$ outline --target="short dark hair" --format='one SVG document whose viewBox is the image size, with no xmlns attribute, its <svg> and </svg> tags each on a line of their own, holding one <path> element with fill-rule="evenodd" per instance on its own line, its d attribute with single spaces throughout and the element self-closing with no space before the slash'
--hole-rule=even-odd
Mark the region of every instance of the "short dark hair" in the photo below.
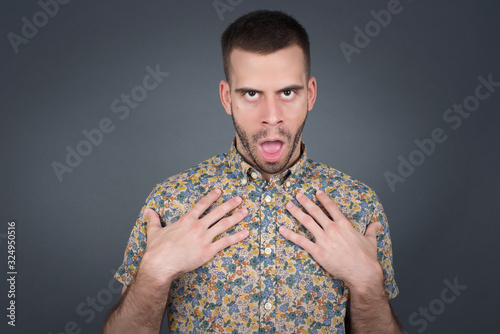
<svg viewBox="0 0 500 334">
<path fill-rule="evenodd" d="M 306 31 L 301 24 L 289 15 L 279 11 L 257 10 L 242 16 L 227 27 L 223 34 L 221 40 L 223 63 L 226 80 L 229 82 L 230 73 L 230 55 L 232 51 L 237 48 L 246 51 L 266 55 L 296 44 L 303 50 L 305 63 L 305 70 L 308 79 L 310 75 L 310 54 L 309 39 Z"/>
</svg>

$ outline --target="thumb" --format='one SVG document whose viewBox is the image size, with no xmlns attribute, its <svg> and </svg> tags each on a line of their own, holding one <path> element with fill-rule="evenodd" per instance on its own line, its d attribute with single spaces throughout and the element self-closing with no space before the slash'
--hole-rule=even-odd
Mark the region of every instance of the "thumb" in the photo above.
<svg viewBox="0 0 500 334">
<path fill-rule="evenodd" d="M 161 223 L 158 214 L 154 210 L 148 207 L 147 206 L 144 210 L 143 215 L 144 218 L 147 222 L 147 235 L 148 239 L 150 237 L 157 232 L 157 231 L 162 229 Z"/>
<path fill-rule="evenodd" d="M 365 236 L 370 237 L 374 237 L 375 239 L 380 232 L 381 232 L 382 224 L 379 222 L 373 222 L 368 225 L 366 229 Z"/>
</svg>

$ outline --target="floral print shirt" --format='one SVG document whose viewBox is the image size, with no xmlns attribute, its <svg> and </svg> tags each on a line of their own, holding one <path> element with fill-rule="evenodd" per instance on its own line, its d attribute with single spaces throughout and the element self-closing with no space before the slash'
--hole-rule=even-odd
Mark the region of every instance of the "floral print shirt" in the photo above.
<svg viewBox="0 0 500 334">
<path fill-rule="evenodd" d="M 246 239 L 219 252 L 214 259 L 202 266 L 177 278 L 171 286 L 167 307 L 168 320 L 171 333 L 343 333 L 349 291 L 344 282 L 327 272 L 302 248 L 287 240 L 277 230 L 282 225 L 313 240 L 313 235 L 285 209 L 286 202 L 292 201 L 299 206 L 294 196 L 300 191 L 320 205 L 314 194 L 319 188 L 334 200 L 355 229 L 362 233 L 371 222 L 381 221 L 384 232 L 378 236 L 378 258 L 384 272 L 385 288 L 388 298 L 394 298 L 398 293 L 392 265 L 392 250 L 388 223 L 381 204 L 373 191 L 362 183 L 337 170 L 307 158 L 303 144 L 301 158 L 289 169 L 266 182 L 257 171 L 248 164 L 237 151 L 233 142 L 230 151 L 207 160 L 192 168 L 157 185 L 150 194 L 134 226 L 125 252 L 124 261 L 114 277 L 127 286 L 133 282 L 146 246 L 147 223 L 143 217 L 144 207 L 150 207 L 158 213 L 162 224 L 173 224 L 211 190 L 216 187 L 224 191 L 213 207 L 235 196 L 243 198 L 242 204 L 230 214 L 243 206 L 250 212 L 244 220 L 219 237 L 245 229 L 251 232 Z"/>
</svg>

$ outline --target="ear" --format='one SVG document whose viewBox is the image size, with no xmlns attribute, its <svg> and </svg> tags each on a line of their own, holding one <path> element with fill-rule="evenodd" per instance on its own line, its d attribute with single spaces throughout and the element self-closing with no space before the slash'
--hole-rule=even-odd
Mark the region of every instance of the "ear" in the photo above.
<svg viewBox="0 0 500 334">
<path fill-rule="evenodd" d="M 221 102 L 225 110 L 228 115 L 231 115 L 231 96 L 230 87 L 228 82 L 224 80 L 220 80 L 219 90 Z"/>
<path fill-rule="evenodd" d="M 308 95 L 308 111 L 310 111 L 312 110 L 316 100 L 317 92 L 317 85 L 315 77 L 310 77 L 308 83 L 307 89 Z"/>
</svg>

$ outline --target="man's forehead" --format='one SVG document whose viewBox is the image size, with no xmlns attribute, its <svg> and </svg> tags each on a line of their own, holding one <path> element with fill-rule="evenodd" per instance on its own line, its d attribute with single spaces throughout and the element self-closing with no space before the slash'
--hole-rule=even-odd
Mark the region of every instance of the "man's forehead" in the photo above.
<svg viewBox="0 0 500 334">
<path fill-rule="evenodd" d="M 306 79 L 306 70 L 304 52 L 298 45 L 293 45 L 273 52 L 265 54 L 249 51 L 238 48 L 231 51 L 230 58 L 230 64 L 231 82 L 233 79 L 242 80 L 257 80 L 264 78 L 274 81 L 281 79 L 287 81 L 295 81 L 286 83 L 287 85 L 292 84 L 297 84 L 296 80 L 302 82 Z"/>
<path fill-rule="evenodd" d="M 261 53 L 261 52 L 245 50 L 237 47 L 232 50 L 231 49 L 230 58 L 232 64 L 236 58 L 241 58 L 252 59 L 257 59 L 262 58 L 260 59 L 270 58 L 274 56 L 277 57 L 287 57 L 293 52 L 298 61 L 300 56 L 300 61 L 303 62 L 305 61 L 305 56 L 303 50 L 298 45 L 294 44 L 284 48 L 280 49 L 270 53 Z"/>
</svg>

